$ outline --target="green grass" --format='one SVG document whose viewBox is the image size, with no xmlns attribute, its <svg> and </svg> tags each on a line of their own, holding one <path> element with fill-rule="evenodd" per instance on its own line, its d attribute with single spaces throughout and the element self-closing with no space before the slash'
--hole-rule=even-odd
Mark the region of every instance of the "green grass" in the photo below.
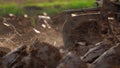
<svg viewBox="0 0 120 68">
<path fill-rule="evenodd" d="M 18 15 L 24 14 L 24 13 L 23 9 L 18 6 L 19 5 L 13 4 L 1 4 L 0 7 L 0 15 L 3 15 L 11 13 Z"/>
<path fill-rule="evenodd" d="M 31 18 L 31 22 L 32 26 L 35 26 L 36 22 L 35 24 L 35 19 L 33 18 Z"/>
<path fill-rule="evenodd" d="M 41 4 L 42 3 L 37 3 L 33 4 L 35 3 L 29 4 L 31 3 L 24 5 L 27 6 L 38 6 L 43 8 L 42 12 L 46 12 L 50 14 L 54 13 L 58 13 L 63 10 L 72 9 L 79 9 L 91 7 L 94 7 L 95 3 L 94 5 L 94 0 L 73 0 L 69 2 L 67 2 L 61 1 L 63 2 L 58 1 L 50 3 L 48 2 Z"/>
<path fill-rule="evenodd" d="M 33 10 L 27 12 L 30 12 L 27 14 L 33 14 L 31 15 L 38 14 L 42 14 L 40 13 L 45 12 L 49 14 L 55 14 L 60 12 L 64 10 L 71 9 L 79 9 L 91 7 L 94 7 L 95 3 L 94 5 L 94 0 L 72 0 L 68 2 L 68 1 L 57 0 L 57 1 L 52 2 L 48 2 L 40 3 L 42 2 L 35 3 L 31 2 L 33 3 L 25 3 L 22 5 L 23 7 L 28 6 L 37 6 L 43 9 L 39 11 L 33 11 L 35 10 L 31 11 Z M 25 13 L 28 13 L 20 7 L 19 6 L 19 5 L 12 3 L 10 4 L 0 4 L 0 10 L 1 8 L 0 15 L 2 15 L 6 14 L 11 13 L 19 15 L 21 15 Z"/>
</svg>

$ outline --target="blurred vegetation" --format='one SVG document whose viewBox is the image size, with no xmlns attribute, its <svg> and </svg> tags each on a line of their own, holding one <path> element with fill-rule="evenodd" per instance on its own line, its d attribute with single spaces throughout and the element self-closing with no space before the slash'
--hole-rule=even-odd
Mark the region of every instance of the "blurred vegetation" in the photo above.
<svg viewBox="0 0 120 68">
<path fill-rule="evenodd" d="M 95 6 L 94 1 L 96 0 L 0 0 L 0 15 L 4 15 L 9 13 L 18 14 L 16 15 L 21 15 L 25 13 L 30 14 L 28 15 L 33 15 L 40 14 L 44 12 L 48 13 L 49 14 L 55 14 L 60 12 L 64 10 L 71 9 L 79 9 L 93 7 Z"/>
</svg>

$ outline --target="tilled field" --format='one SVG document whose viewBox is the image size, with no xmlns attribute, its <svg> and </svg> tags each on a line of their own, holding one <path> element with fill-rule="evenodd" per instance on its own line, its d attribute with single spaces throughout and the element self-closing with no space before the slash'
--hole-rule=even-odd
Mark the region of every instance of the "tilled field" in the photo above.
<svg viewBox="0 0 120 68">
<path fill-rule="evenodd" d="M 113 38 L 115 37 L 108 36 L 111 34 L 107 33 L 100 33 L 101 28 L 99 28 L 100 25 L 93 21 L 87 22 L 81 22 L 81 17 L 79 16 L 74 17 L 67 19 L 65 15 L 63 14 L 51 17 L 45 14 L 36 16 L 30 17 L 25 14 L 24 16 L 16 16 L 12 14 L 11 14 L 1 17 L 0 18 L 0 68 L 120 68 L 119 56 L 120 50 L 119 51 L 120 44 Z M 70 34 L 70 39 L 68 39 L 73 46 L 66 48 L 63 47 L 65 46 L 63 43 L 62 38 L 63 40 L 62 34 L 63 24 L 64 26 L 66 22 L 67 22 L 71 23 L 67 28 L 66 26 L 67 29 L 71 29 L 69 34 L 68 35 Z M 72 27 L 68 28 L 70 25 L 71 27 L 72 23 L 75 23 L 78 25 L 74 28 Z M 119 31 L 118 27 L 114 30 Z M 73 44 L 73 41 L 77 41 L 78 42 Z M 113 25 L 112 28 L 117 26 Z M 104 28 L 104 25 L 100 27 Z M 79 24 L 75 22 L 80 22 Z M 101 25 L 103 24 L 102 22 Z"/>
</svg>

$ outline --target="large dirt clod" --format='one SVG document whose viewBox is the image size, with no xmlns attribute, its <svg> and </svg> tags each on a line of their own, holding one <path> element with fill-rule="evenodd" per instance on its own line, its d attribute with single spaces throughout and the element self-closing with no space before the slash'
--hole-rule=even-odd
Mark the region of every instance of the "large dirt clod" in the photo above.
<svg viewBox="0 0 120 68">
<path fill-rule="evenodd" d="M 116 45 L 111 48 L 102 54 L 97 60 L 93 62 L 90 68 L 120 68 L 120 60 L 119 62 L 120 57 L 119 52 L 120 54 L 120 44 Z"/>
<path fill-rule="evenodd" d="M 47 43 L 41 42 L 40 42 L 37 38 L 29 48 L 28 53 L 28 54 L 25 58 L 24 56 L 22 60 L 20 60 L 20 62 L 15 65 L 15 68 L 56 68 L 57 64 L 58 65 L 61 58 L 61 54 L 60 54 L 58 49 L 51 45 Z"/>
<path fill-rule="evenodd" d="M 82 58 L 83 61 L 88 63 L 92 63 L 94 61 L 106 51 L 113 46 L 112 45 L 112 44 L 106 41 L 101 41 L 103 42 L 100 42 L 95 45 L 95 47 L 91 48 Z"/>
<path fill-rule="evenodd" d="M 87 64 L 83 62 L 77 54 L 73 52 L 70 52 L 64 56 L 61 60 L 61 63 L 56 67 L 59 68 L 87 68 Z"/>
<path fill-rule="evenodd" d="M 2 65 L 1 63 L 2 66 L 0 67 L 5 68 L 10 68 L 14 66 L 14 64 L 18 63 L 22 58 L 23 57 L 26 55 L 26 46 L 22 45 L 24 46 L 21 46 L 12 51 L 5 55 L 2 59 Z"/>
</svg>

